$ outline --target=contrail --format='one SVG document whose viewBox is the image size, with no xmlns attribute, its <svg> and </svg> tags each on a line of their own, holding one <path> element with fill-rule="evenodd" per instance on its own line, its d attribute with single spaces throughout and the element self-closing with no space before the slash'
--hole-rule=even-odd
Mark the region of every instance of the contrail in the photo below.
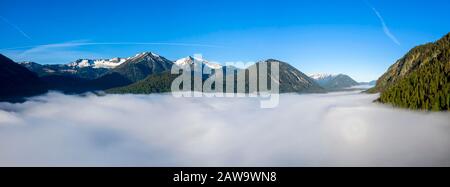
<svg viewBox="0 0 450 187">
<path fill-rule="evenodd" d="M 24 46 L 0 49 L 0 51 L 7 50 L 12 50 L 29 48 L 46 47 L 73 47 L 80 46 L 99 45 L 160 45 L 177 46 L 198 47 L 222 48 L 224 48 L 224 46 L 214 45 L 205 44 L 191 43 L 179 43 L 159 42 L 69 42 L 67 43 L 46 44 L 38 45 L 28 46 Z"/>
<path fill-rule="evenodd" d="M 8 21 L 7 19 L 1 16 L 0 15 L 0 20 L 1 18 L 4 22 L 12 27 L 20 33 L 25 37 L 30 40 L 31 40 L 31 37 L 27 34 L 21 29 L 17 26 Z"/>
<path fill-rule="evenodd" d="M 386 23 L 378 10 L 367 1 L 365 1 L 367 5 L 371 8 L 376 15 L 380 21 L 382 25 L 384 33 L 395 43 L 400 46 L 401 44 L 398 40 L 391 32 Z"/>
</svg>

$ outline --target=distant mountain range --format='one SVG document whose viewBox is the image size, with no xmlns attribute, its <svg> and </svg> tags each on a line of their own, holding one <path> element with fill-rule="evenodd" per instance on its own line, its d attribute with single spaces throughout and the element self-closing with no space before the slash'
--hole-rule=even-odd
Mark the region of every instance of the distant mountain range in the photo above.
<svg viewBox="0 0 450 187">
<path fill-rule="evenodd" d="M 344 74 L 335 74 L 319 73 L 317 74 L 313 74 L 309 75 L 312 79 L 316 81 L 321 87 L 328 91 L 339 91 L 355 89 L 355 90 L 362 89 L 368 87 L 376 85 L 376 81 L 364 82 L 358 82 L 349 76 Z"/>
<path fill-rule="evenodd" d="M 388 103 L 396 106 L 413 109 L 434 110 L 450 110 L 450 32 L 442 38 L 434 43 L 430 43 L 416 47 L 411 50 L 388 69 L 387 72 L 380 77 L 375 87 L 368 91 L 373 93 L 377 92 L 381 92 L 381 96 L 379 100 L 384 103 Z"/>
<path fill-rule="evenodd" d="M 377 80 L 372 80 L 374 81 L 366 82 L 359 82 L 360 85 L 366 85 L 371 86 L 375 86 L 377 82 Z"/>
<path fill-rule="evenodd" d="M 279 63 L 279 80 L 277 83 L 281 93 L 313 93 L 322 92 L 326 91 L 322 88 L 313 80 L 298 70 L 287 63 L 272 59 L 259 62 L 245 69 L 240 69 L 233 67 L 227 67 L 235 72 L 232 74 L 226 76 L 233 76 L 232 81 L 234 79 L 235 85 L 233 90 L 226 90 L 226 84 L 224 87 L 225 92 L 232 92 L 241 93 L 237 88 L 237 78 L 236 80 L 237 73 L 242 72 L 248 77 L 249 68 L 257 68 L 262 62 L 271 63 L 275 62 Z M 168 71 L 152 75 L 143 80 L 127 86 L 107 90 L 108 93 L 125 93 L 144 94 L 164 92 L 170 92 L 171 84 L 175 78 L 180 75 L 173 75 Z M 196 64 L 197 60 L 210 68 L 221 71 L 226 71 L 228 68 L 212 63 L 204 63 L 201 58 L 194 61 L 192 57 L 189 57 L 176 61 L 176 65 L 185 66 L 185 65 L 194 66 L 201 64 L 201 63 Z M 246 78 L 244 93 L 249 93 L 249 82 Z M 203 91 L 202 88 L 194 87 L 192 82 L 192 89 L 196 91 Z M 209 77 L 201 76 L 200 78 L 204 83 Z M 267 75 L 267 80 L 271 80 L 270 71 Z M 227 79 L 222 76 L 223 81 Z M 212 88 L 215 88 L 213 84 Z"/>
<path fill-rule="evenodd" d="M 34 62 L 24 62 L 18 63 L 21 65 L 36 73 L 41 77 L 46 76 L 54 75 L 69 76 L 74 76 L 85 79 L 94 79 L 98 78 L 103 75 L 110 70 L 118 66 L 124 62 L 129 59 L 119 58 L 112 59 L 100 59 L 96 60 L 90 59 L 80 59 L 75 61 L 68 64 L 44 65 L 39 64 Z"/>
<path fill-rule="evenodd" d="M 197 65 L 206 66 L 214 71 L 211 72 L 222 71 L 234 71 L 234 73 L 243 72 L 248 76 L 249 68 L 258 68 L 259 64 L 263 62 L 271 63 L 277 61 L 280 65 L 280 79 L 277 83 L 282 93 L 296 92 L 297 93 L 305 93 L 326 92 L 323 88 L 312 79 L 303 73 L 287 63 L 272 59 L 259 62 L 246 69 L 241 69 L 230 66 L 224 66 L 207 61 L 198 57 L 187 57 L 175 61 L 171 61 L 161 56 L 151 52 L 144 52 L 128 58 L 98 59 L 80 59 L 70 63 L 66 64 L 43 65 L 33 62 L 26 62 L 16 63 L 2 55 L 0 66 L 1 71 L 8 71 L 13 67 L 18 70 L 16 74 L 2 73 L 2 84 L 9 88 L 8 91 L 2 90 L 2 99 L 6 100 L 6 98 L 28 96 L 43 93 L 47 90 L 52 90 L 61 91 L 65 93 L 81 93 L 91 91 L 101 91 L 105 90 L 110 93 L 157 93 L 170 91 L 171 82 L 179 75 L 173 75 L 169 72 L 174 64 L 181 67 L 188 65 L 194 70 Z M 203 82 L 213 74 L 200 77 Z M 246 92 L 249 88 L 249 83 L 247 79 L 246 86 Z M 270 81 L 272 77 L 269 71 L 267 76 Z M 27 78 L 27 81 L 20 82 L 19 80 Z M 238 91 L 236 85 L 234 91 Z M 236 77 L 233 77 L 236 83 Z M 9 84 L 15 81 L 15 84 Z"/>
<path fill-rule="evenodd" d="M 349 76 L 344 74 L 339 74 L 335 75 L 331 74 L 326 74 L 323 73 L 319 74 L 313 74 L 309 76 L 316 81 L 319 85 L 327 90 L 331 91 L 334 90 L 340 90 L 360 85 L 359 83 L 354 80 Z"/>
</svg>

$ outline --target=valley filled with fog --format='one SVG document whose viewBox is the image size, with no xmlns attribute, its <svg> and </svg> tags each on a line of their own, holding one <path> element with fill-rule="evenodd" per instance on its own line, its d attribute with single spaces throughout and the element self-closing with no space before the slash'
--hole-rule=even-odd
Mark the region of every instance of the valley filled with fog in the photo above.
<svg viewBox="0 0 450 187">
<path fill-rule="evenodd" d="M 158 94 L 150 95 L 114 95 L 98 96 L 93 94 L 85 96 L 71 96 L 53 92 L 46 95 L 35 97 L 24 103 L 0 103 L 0 166 L 450 166 L 450 112 L 430 113 L 398 109 L 372 102 L 379 96 L 360 93 L 356 91 L 325 94 L 281 94 L 279 106 L 272 109 L 261 109 L 259 98 L 175 98 L 171 95 Z"/>
</svg>

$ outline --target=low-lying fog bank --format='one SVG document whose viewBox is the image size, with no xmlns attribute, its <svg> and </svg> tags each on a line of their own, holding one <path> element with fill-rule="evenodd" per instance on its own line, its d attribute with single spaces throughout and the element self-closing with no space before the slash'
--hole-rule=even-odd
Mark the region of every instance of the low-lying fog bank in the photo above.
<svg viewBox="0 0 450 187">
<path fill-rule="evenodd" d="M 0 166 L 450 166 L 450 113 L 435 113 L 413 112 L 372 103 L 377 96 L 350 92 L 340 93 L 301 95 L 281 95 L 279 107 L 272 109 L 259 109 L 259 99 L 249 98 L 174 98 L 170 95 L 110 95 L 101 97 L 93 95 L 85 97 L 63 95 L 58 93 L 51 93 L 21 104 L 0 103 Z"/>
</svg>

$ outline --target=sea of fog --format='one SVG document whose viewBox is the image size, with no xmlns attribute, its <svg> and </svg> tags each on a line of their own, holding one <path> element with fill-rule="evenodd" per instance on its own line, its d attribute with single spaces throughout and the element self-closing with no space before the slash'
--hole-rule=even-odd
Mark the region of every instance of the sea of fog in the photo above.
<svg viewBox="0 0 450 187">
<path fill-rule="evenodd" d="M 142 95 L 72 96 L 54 93 L 33 98 L 22 104 L 0 103 L 0 166 L 450 166 L 450 113 L 437 113 L 415 112 L 394 108 L 371 102 L 378 96 L 351 92 L 301 95 L 291 94 L 281 95 L 279 107 L 271 109 L 260 109 L 260 99 L 252 98 L 175 98 L 170 95 Z"/>
</svg>

